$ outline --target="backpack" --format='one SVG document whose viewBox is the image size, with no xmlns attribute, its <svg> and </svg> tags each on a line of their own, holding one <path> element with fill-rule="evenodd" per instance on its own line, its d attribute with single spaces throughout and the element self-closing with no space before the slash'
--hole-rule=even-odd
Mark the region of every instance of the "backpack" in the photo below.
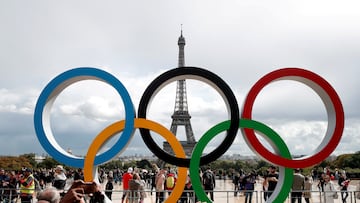
<svg viewBox="0 0 360 203">
<path fill-rule="evenodd" d="M 108 181 L 105 187 L 105 190 L 113 190 L 113 183 L 109 181 Z"/>
<path fill-rule="evenodd" d="M 213 184 L 213 177 L 211 173 L 210 172 L 206 172 L 204 175 L 204 184 L 207 186 L 212 186 Z"/>
<path fill-rule="evenodd" d="M 175 178 L 172 176 L 168 176 L 166 179 L 166 187 L 172 189 L 174 187 L 175 183 Z"/>
<path fill-rule="evenodd" d="M 63 190 L 65 188 L 66 182 L 65 180 L 54 180 L 53 185 L 56 189 L 61 190 Z"/>
</svg>

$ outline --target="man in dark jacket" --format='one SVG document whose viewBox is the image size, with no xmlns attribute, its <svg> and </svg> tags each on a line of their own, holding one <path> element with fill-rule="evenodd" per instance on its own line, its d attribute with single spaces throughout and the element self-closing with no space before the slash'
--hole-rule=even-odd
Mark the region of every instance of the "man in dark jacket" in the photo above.
<svg viewBox="0 0 360 203">
<path fill-rule="evenodd" d="M 202 177 L 204 189 L 206 193 L 206 194 L 210 193 L 210 198 L 213 202 L 214 200 L 214 198 L 213 191 L 215 187 L 215 176 L 211 170 L 210 168 L 206 168 L 208 169 L 204 172 Z"/>
</svg>

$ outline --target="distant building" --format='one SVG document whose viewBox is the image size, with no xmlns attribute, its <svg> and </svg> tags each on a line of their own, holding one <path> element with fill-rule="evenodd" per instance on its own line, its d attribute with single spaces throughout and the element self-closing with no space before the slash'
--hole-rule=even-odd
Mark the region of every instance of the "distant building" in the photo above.
<svg viewBox="0 0 360 203">
<path fill-rule="evenodd" d="M 46 158 L 46 156 L 39 155 L 35 155 L 35 157 L 34 158 L 37 163 L 39 163 L 43 162 Z"/>
</svg>

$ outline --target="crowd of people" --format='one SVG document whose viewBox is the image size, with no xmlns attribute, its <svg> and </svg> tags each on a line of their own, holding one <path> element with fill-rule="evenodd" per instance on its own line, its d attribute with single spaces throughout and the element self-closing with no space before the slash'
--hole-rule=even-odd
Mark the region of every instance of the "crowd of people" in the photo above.
<svg viewBox="0 0 360 203">
<path fill-rule="evenodd" d="M 332 172 L 327 166 L 322 173 L 318 173 L 313 170 L 311 174 L 307 176 L 303 176 L 301 169 L 294 169 L 293 180 L 290 196 L 291 203 L 301 203 L 304 198 L 306 203 L 311 203 L 312 192 L 321 192 L 320 198 L 322 198 L 322 202 L 333 203 L 335 198 L 336 199 L 340 198 L 342 203 L 346 203 L 349 195 L 348 190 L 350 179 L 346 175 L 345 171 L 340 171 L 336 169 Z M 235 190 L 234 197 L 240 192 L 243 191 L 245 198 L 245 203 L 252 202 L 252 193 L 254 190 L 254 184 L 258 178 L 254 171 L 247 174 L 241 171 L 233 176 L 234 191 Z M 267 173 L 263 175 L 262 185 L 264 201 L 268 200 L 273 193 L 279 180 L 279 175 L 275 166 L 270 166 L 267 171 Z M 316 184 L 317 191 L 313 191 L 313 185 Z"/>
<path fill-rule="evenodd" d="M 166 197 L 170 195 L 172 191 L 175 187 L 177 183 L 177 173 L 175 169 L 168 168 L 166 169 L 162 169 L 155 167 L 155 172 L 140 172 L 136 169 L 134 170 L 130 167 L 127 171 L 122 177 L 124 191 L 121 200 L 122 203 L 126 202 L 131 203 L 143 203 L 144 199 L 146 195 L 144 188 L 150 189 L 150 195 L 152 195 L 155 189 L 155 203 L 161 203 L 165 201 Z M 201 175 L 205 191 L 210 194 L 210 198 L 213 200 L 214 198 L 213 191 L 215 187 L 215 176 L 209 168 Z M 196 198 L 194 195 L 191 180 L 188 175 L 184 189 L 184 190 L 178 202 L 187 203 L 193 200 L 196 202 Z"/>
<path fill-rule="evenodd" d="M 97 199 L 92 199 L 92 203 L 101 202 L 106 197 L 111 200 L 113 190 L 116 184 L 122 185 L 123 191 L 121 198 L 121 203 L 143 203 L 149 192 L 151 197 L 155 199 L 155 203 L 162 203 L 171 193 L 177 183 L 177 171 L 173 168 L 158 168 L 154 165 L 154 171 L 129 167 L 126 171 L 117 169 L 108 171 L 102 170 L 99 171 L 99 182 L 103 183 L 104 188 L 98 187 L 97 183 L 84 183 L 82 169 L 65 171 L 63 166 L 59 165 L 52 169 L 42 169 L 33 171 L 25 167 L 20 171 L 6 171 L 0 168 L 0 177 L 1 185 L 0 202 L 7 203 L 15 202 L 20 198 L 22 203 L 31 203 L 36 195 L 39 203 L 49 202 L 53 203 L 65 202 L 70 199 L 77 202 L 81 202 L 80 200 L 89 193 L 94 194 L 98 192 Z M 290 196 L 292 203 L 296 202 L 300 203 L 304 200 L 309 203 L 312 197 L 313 187 L 315 183 L 319 192 L 321 192 L 321 198 L 327 203 L 333 203 L 334 199 L 341 198 L 342 203 L 348 202 L 348 188 L 350 181 L 345 172 L 336 170 L 332 172 L 329 168 L 325 168 L 324 172 L 317 174 L 313 173 L 305 177 L 300 169 L 294 169 L 293 180 Z M 261 183 L 263 190 L 263 197 L 265 201 L 269 199 L 273 193 L 279 179 L 279 175 L 275 166 L 270 166 L 261 181 L 258 174 L 254 171 L 248 172 L 240 171 L 233 175 L 234 193 L 234 197 L 241 193 L 245 196 L 245 203 L 249 203 L 253 202 L 253 194 L 256 183 Z M 216 186 L 215 175 L 209 167 L 203 171 L 199 171 L 202 184 L 205 191 L 214 202 L 214 190 Z M 182 203 L 197 202 L 197 198 L 194 194 L 190 177 L 188 175 L 183 193 L 178 201 Z M 66 189 L 66 182 L 70 177 L 75 182 Z M 155 197 L 151 196 L 155 192 Z"/>
<path fill-rule="evenodd" d="M 33 170 L 24 167 L 21 171 L 10 171 L 0 170 L 1 189 L 0 198 L 0 202 L 7 203 L 17 202 L 20 198 L 22 203 L 32 203 L 34 198 L 40 203 L 45 202 L 56 203 L 71 199 L 77 201 L 83 198 L 84 194 L 83 187 L 78 185 L 79 181 L 83 181 L 83 173 L 81 169 L 75 170 L 65 170 L 63 166 L 59 165 L 52 169 L 45 169 Z M 148 171 L 130 167 L 125 172 L 119 169 L 107 171 L 103 170 L 99 170 L 99 182 L 105 186 L 102 190 L 105 196 L 111 200 L 113 190 L 116 184 L 122 185 L 123 191 L 121 203 L 143 203 L 148 194 L 144 190 L 150 190 L 150 195 L 155 194 L 154 198 L 156 203 L 162 203 L 171 193 L 177 183 L 177 170 L 170 168 L 159 168 L 155 167 L 154 171 Z M 215 176 L 209 168 L 201 174 L 205 190 L 209 193 L 212 200 L 214 199 L 213 191 L 215 187 Z M 188 175 L 183 193 L 180 198 L 179 202 L 183 203 L 187 203 L 196 198 L 194 195 L 191 181 Z M 74 183 L 66 188 L 67 180 L 73 179 Z"/>
<path fill-rule="evenodd" d="M 83 173 L 82 169 L 74 170 L 65 170 L 61 164 L 52 169 L 43 169 L 33 170 L 25 167 L 19 171 L 5 171 L 4 169 L 0 169 L 0 179 L 1 183 L 0 188 L 0 202 L 7 203 L 17 202 L 20 198 L 22 203 L 31 203 L 36 194 L 44 194 L 37 197 L 40 203 L 45 199 L 49 200 L 49 194 L 54 197 L 54 190 L 61 197 L 65 198 L 69 191 L 74 190 L 69 194 L 77 194 L 77 196 L 81 196 L 81 192 L 79 193 L 77 189 L 67 186 L 71 188 L 65 188 L 68 179 L 72 178 L 75 184 L 79 181 L 83 181 Z M 151 194 L 154 188 L 157 202 L 163 202 L 166 196 L 165 191 L 171 191 L 175 186 L 177 178 L 175 170 L 156 169 L 154 173 L 149 173 L 144 170 L 139 172 L 139 169 L 130 167 L 126 172 L 118 169 L 109 171 L 101 170 L 99 172 L 99 182 L 102 183 L 106 180 L 104 191 L 104 193 L 111 201 L 112 197 L 112 192 L 115 184 L 122 185 L 124 192 L 122 198 L 122 202 L 137 203 L 142 203 L 146 197 L 145 188 L 150 189 L 151 187 Z M 57 202 L 57 195 L 55 195 L 54 200 L 49 202 Z M 187 184 L 189 188 L 189 181 Z"/>
<path fill-rule="evenodd" d="M 83 182 L 82 170 L 74 171 L 70 170 L 66 172 L 63 167 L 64 166 L 59 165 L 52 169 L 41 169 L 33 171 L 32 169 L 24 167 L 19 171 L 5 171 L 4 169 L 0 169 L 0 179 L 1 183 L 0 188 L 0 202 L 7 203 L 14 203 L 21 199 L 21 203 L 32 203 L 35 196 L 37 196 L 38 202 L 58 203 L 61 196 L 62 202 L 69 202 L 68 199 L 81 199 L 81 194 L 74 191 L 76 190 L 86 188 L 95 187 L 96 185 L 92 182 L 89 186 Z M 65 188 L 67 179 L 71 176 L 74 180 L 74 184 L 70 185 L 68 189 Z M 86 190 L 92 193 L 96 190 Z"/>
</svg>

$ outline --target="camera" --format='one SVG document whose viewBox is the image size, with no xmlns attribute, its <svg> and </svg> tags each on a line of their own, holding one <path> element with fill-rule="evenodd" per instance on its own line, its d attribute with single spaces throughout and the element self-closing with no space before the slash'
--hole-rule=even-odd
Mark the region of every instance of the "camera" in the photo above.
<svg viewBox="0 0 360 203">
<path fill-rule="evenodd" d="M 93 194 L 90 198 L 90 203 L 104 203 L 105 196 L 104 198 L 104 195 L 100 192 L 98 191 L 94 193 Z"/>
</svg>

